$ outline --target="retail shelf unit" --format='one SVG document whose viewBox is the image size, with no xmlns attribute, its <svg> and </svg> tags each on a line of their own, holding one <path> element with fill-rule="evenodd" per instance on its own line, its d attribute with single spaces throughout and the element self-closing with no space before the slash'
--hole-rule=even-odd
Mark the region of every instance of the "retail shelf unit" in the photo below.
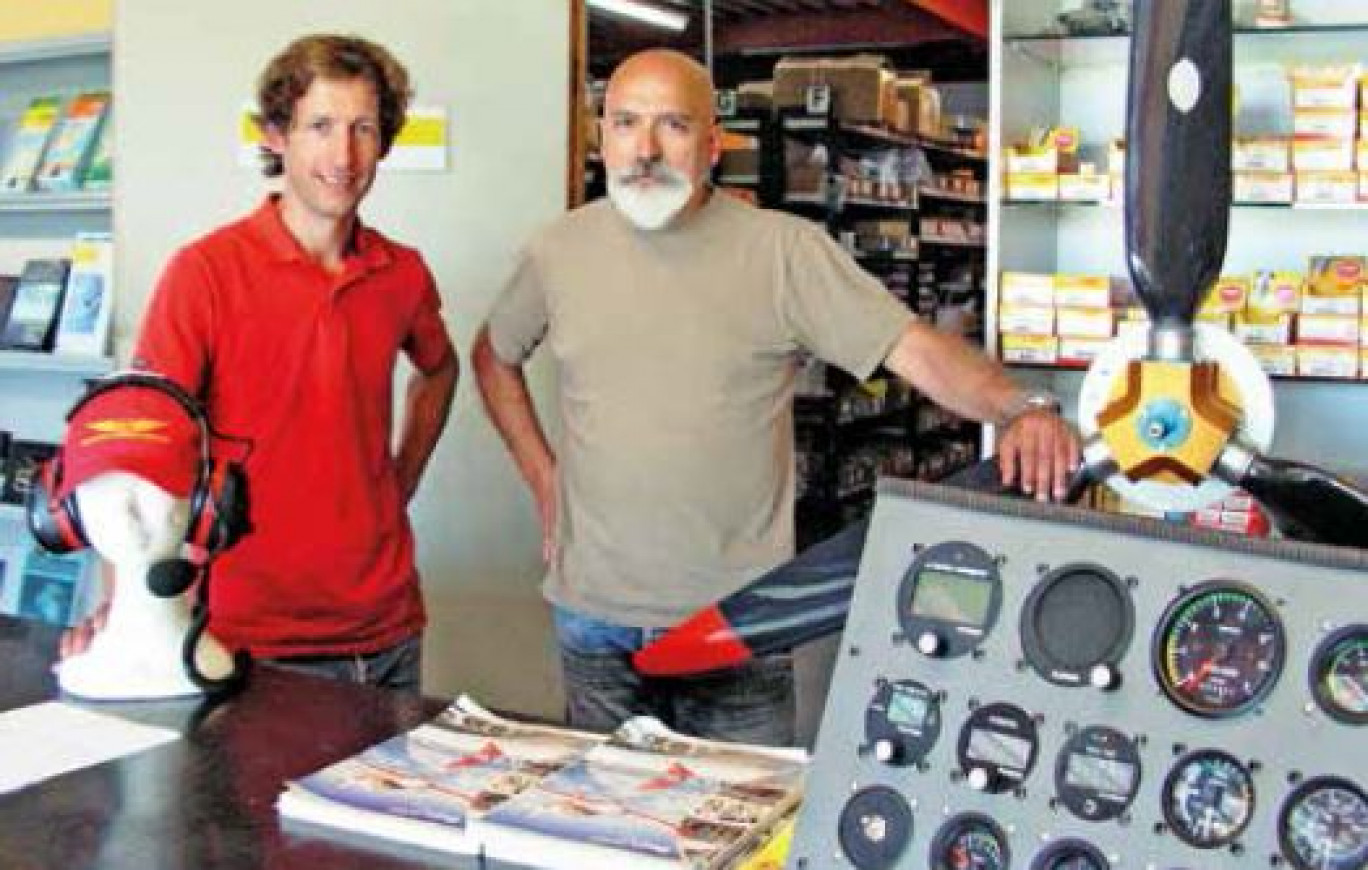
<svg viewBox="0 0 1368 870">
<path fill-rule="evenodd" d="M 0 161 L 7 150 L 19 117 L 33 97 L 51 94 L 70 96 L 82 90 L 111 87 L 111 39 L 107 33 L 87 36 L 0 44 Z M 20 439 L 59 441 L 64 427 L 64 412 L 80 391 L 85 380 L 108 372 L 114 364 L 108 357 L 70 358 L 37 353 L 0 352 L 0 430 L 8 430 Z M 111 197 L 107 192 L 33 193 L 0 197 L 0 274 L 17 274 L 29 258 L 67 256 L 76 233 L 111 231 Z"/>
<path fill-rule="evenodd" d="M 1001 155 L 1005 146 L 1025 140 L 1033 129 L 1058 124 L 1077 126 L 1083 144 L 1102 145 L 1124 135 L 1129 49 L 1129 36 L 1056 36 L 1060 0 L 993 0 L 992 9 L 990 154 Z M 1077 204 L 1004 202 L 1001 166 L 995 165 L 989 182 L 988 331 L 989 348 L 998 351 L 996 312 L 1001 271 L 1126 275 L 1122 207 Z M 1234 40 L 1235 81 L 1239 96 L 1234 128 L 1238 136 L 1291 135 L 1288 65 L 1368 62 L 1368 8 L 1350 0 L 1297 0 L 1295 25 L 1275 31 L 1237 25 Z M 1260 269 L 1305 271 L 1309 257 L 1316 254 L 1368 254 L 1368 207 L 1317 208 L 1238 205 L 1232 209 L 1225 273 L 1248 274 Z M 1368 425 L 1368 383 L 1280 377 L 1275 386 L 1278 427 L 1275 454 L 1361 468 L 1361 434 Z M 1071 415 L 1082 371 L 1019 365 L 1017 377 L 1051 388 L 1065 398 Z"/>
<path fill-rule="evenodd" d="M 758 175 L 752 180 L 757 202 L 818 221 L 900 300 L 928 319 L 949 318 L 960 324 L 968 317 L 971 340 L 979 340 L 983 297 L 984 156 L 965 148 L 871 125 L 842 122 L 829 113 L 817 115 L 785 110 L 772 117 L 748 115 L 723 120 L 724 127 L 759 139 Z M 872 503 L 875 481 L 879 473 L 935 480 L 974 460 L 979 439 L 976 428 L 944 413 L 888 376 L 878 376 L 862 386 L 835 369 L 810 369 L 796 405 L 800 487 L 797 516 L 800 544 L 813 542 L 866 513 Z M 925 160 L 938 179 L 966 169 L 978 186 L 978 193 L 965 193 L 938 181 L 867 184 L 840 174 L 840 160 L 856 161 L 877 152 L 898 154 L 895 160 Z M 826 172 L 798 183 L 786 163 L 785 152 L 793 144 L 824 147 L 828 160 Z M 881 221 L 898 225 L 901 236 L 873 237 L 854 231 L 858 221 Z M 921 232 L 925 217 L 947 218 L 974 232 Z"/>
</svg>

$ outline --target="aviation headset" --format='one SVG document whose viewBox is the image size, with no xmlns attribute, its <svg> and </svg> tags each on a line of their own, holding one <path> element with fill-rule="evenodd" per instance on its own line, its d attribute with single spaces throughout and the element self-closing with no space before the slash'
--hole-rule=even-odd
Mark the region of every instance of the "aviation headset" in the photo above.
<svg viewBox="0 0 1368 870">
<path fill-rule="evenodd" d="M 175 382 L 163 376 L 147 372 L 125 372 L 97 380 L 67 413 L 69 423 L 80 410 L 96 398 L 117 390 L 135 387 L 151 389 L 169 397 L 184 410 L 199 432 L 200 456 L 194 487 L 190 497 L 190 519 L 184 541 L 202 549 L 211 556 L 233 546 L 248 530 L 245 474 L 240 463 L 214 460 L 211 454 L 211 426 L 200 404 Z M 29 527 L 36 541 L 48 552 L 64 553 L 86 548 L 89 543 L 81 518 L 75 491 L 59 498 L 64 474 L 63 454 L 60 450 L 53 458 L 43 462 L 35 474 L 27 496 L 27 512 Z"/>
</svg>

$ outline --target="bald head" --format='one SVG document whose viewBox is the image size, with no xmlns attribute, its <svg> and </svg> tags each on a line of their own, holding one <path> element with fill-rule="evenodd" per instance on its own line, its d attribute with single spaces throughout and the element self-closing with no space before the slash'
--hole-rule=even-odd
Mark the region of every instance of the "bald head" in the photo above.
<svg viewBox="0 0 1368 870">
<path fill-rule="evenodd" d="M 672 93 L 676 100 L 688 106 L 698 120 L 710 124 L 713 120 L 713 84 L 707 69 L 686 54 L 668 49 L 649 49 L 629 56 L 617 66 L 609 80 L 605 96 L 605 106 L 611 105 L 615 97 L 649 88 Z"/>
<path fill-rule="evenodd" d="M 708 198 L 707 178 L 720 153 L 720 140 L 713 115 L 713 89 L 709 74 L 700 64 L 680 52 L 653 48 L 623 60 L 613 74 L 606 89 L 600 151 L 609 174 L 609 192 L 615 203 L 630 214 L 636 205 L 648 202 L 662 214 L 683 217 L 697 210 Z M 675 196 L 687 198 L 676 212 L 670 209 Z M 639 226 L 655 225 L 655 217 L 636 221 Z"/>
</svg>

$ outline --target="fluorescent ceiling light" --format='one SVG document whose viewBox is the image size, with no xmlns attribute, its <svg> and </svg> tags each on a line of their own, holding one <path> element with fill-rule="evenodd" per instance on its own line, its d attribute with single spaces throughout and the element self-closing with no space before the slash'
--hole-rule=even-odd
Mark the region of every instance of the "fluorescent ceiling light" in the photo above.
<svg viewBox="0 0 1368 870">
<path fill-rule="evenodd" d="M 587 0 L 588 6 L 602 11 L 634 19 L 638 21 L 671 30 L 681 32 L 687 28 L 688 16 L 684 13 L 669 11 L 632 0 Z"/>
</svg>

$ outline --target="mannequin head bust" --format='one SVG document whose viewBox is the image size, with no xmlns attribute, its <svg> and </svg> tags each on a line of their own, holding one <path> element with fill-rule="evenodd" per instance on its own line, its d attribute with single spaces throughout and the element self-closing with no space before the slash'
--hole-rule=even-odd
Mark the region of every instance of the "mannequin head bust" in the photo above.
<svg viewBox="0 0 1368 870">
<path fill-rule="evenodd" d="M 90 546 L 114 567 L 125 566 L 143 571 L 156 562 L 179 558 L 190 516 L 189 499 L 175 496 L 150 481 L 125 470 L 102 473 L 80 484 L 74 491 Z"/>
</svg>

